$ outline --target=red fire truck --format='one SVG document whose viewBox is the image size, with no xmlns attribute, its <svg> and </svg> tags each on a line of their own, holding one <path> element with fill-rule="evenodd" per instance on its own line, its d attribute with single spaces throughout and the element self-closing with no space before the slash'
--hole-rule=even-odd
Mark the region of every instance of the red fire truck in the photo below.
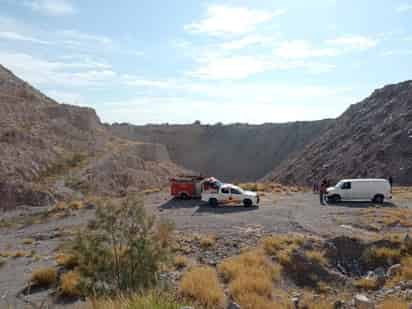
<svg viewBox="0 0 412 309">
<path fill-rule="evenodd" d="M 221 182 L 213 177 L 206 178 L 202 176 L 180 175 L 170 180 L 171 195 L 175 197 L 183 199 L 200 198 L 203 191 L 216 190 L 221 186 Z"/>
</svg>

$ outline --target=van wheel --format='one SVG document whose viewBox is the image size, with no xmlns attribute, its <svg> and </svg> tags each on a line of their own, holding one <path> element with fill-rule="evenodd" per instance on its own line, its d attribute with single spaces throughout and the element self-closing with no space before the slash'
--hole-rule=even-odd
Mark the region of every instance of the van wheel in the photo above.
<svg viewBox="0 0 412 309">
<path fill-rule="evenodd" d="M 183 192 L 183 193 L 180 194 L 180 199 L 184 200 L 188 200 L 189 199 L 189 195 L 188 194 Z"/>
<path fill-rule="evenodd" d="M 382 204 L 384 201 L 384 196 L 379 194 L 380 195 L 375 195 L 374 199 L 373 197 L 373 202 L 375 203 Z"/>
<path fill-rule="evenodd" d="M 217 207 L 218 203 L 217 199 L 215 198 L 210 198 L 209 200 L 209 204 L 213 207 Z"/>
<path fill-rule="evenodd" d="M 252 205 L 252 201 L 249 199 L 245 199 L 243 202 L 244 206 L 247 207 L 251 207 Z"/>
<path fill-rule="evenodd" d="M 328 202 L 330 201 L 332 203 L 337 203 L 341 202 L 341 197 L 338 195 L 335 195 L 331 196 L 329 199 L 328 197 Z"/>
</svg>

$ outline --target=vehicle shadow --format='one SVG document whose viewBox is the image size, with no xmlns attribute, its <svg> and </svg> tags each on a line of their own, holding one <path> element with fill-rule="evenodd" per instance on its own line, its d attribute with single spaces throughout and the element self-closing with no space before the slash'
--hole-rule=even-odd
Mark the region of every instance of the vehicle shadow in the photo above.
<svg viewBox="0 0 412 309">
<path fill-rule="evenodd" d="M 173 209 L 186 208 L 193 208 L 199 206 L 203 203 L 202 201 L 198 199 L 194 199 L 184 200 L 176 198 L 172 198 L 165 203 L 159 206 L 159 210 Z"/>
<path fill-rule="evenodd" d="M 222 214 L 233 213 L 248 212 L 255 211 L 259 209 L 260 208 L 255 206 L 251 207 L 245 207 L 242 205 L 222 205 L 215 207 L 213 207 L 206 203 L 202 204 L 201 204 L 195 212 L 194 215 L 198 214 L 207 213 Z"/>
<path fill-rule="evenodd" d="M 346 202 L 342 201 L 344 202 L 339 202 L 335 203 L 329 202 L 324 205 L 329 206 L 341 207 L 360 208 L 395 208 L 398 206 L 397 205 L 391 202 L 385 202 L 381 204 L 379 204 L 371 202 Z"/>
</svg>

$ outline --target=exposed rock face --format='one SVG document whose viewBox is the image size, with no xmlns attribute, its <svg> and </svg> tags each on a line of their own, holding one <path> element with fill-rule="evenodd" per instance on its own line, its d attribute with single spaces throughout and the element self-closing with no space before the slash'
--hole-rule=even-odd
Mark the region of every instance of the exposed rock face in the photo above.
<svg viewBox="0 0 412 309">
<path fill-rule="evenodd" d="M 45 96 L 0 65 L 0 196 L 0 208 L 9 208 L 23 204 L 36 206 L 49 204 L 54 201 L 54 194 L 50 190 L 57 179 L 63 191 L 67 179 L 79 178 L 84 188 L 101 193 L 114 195 L 126 192 L 130 189 L 137 190 L 155 187 L 165 184 L 168 176 L 185 171 L 170 161 L 165 147 L 161 145 L 146 144 L 122 140 L 113 136 L 101 123 L 93 109 L 60 104 Z"/>
<path fill-rule="evenodd" d="M 188 125 L 158 125 L 136 126 L 125 124 L 115 124 L 109 127 L 113 133 L 120 137 L 135 140 L 166 145 L 172 161 L 189 169 L 197 171 L 205 175 L 212 175 L 226 181 L 253 181 L 264 176 L 269 171 L 293 153 L 300 150 L 309 142 L 316 138 L 325 127 L 330 124 L 330 119 L 321 121 L 288 123 L 284 124 L 274 124 L 252 125 L 243 124 L 223 125 L 202 125 L 198 124 Z"/>
<path fill-rule="evenodd" d="M 297 153 L 289 160 L 284 162 L 265 177 L 265 180 L 274 180 L 286 183 L 294 183 L 307 185 L 326 177 L 333 180 L 352 177 L 386 177 L 393 176 L 396 184 L 412 185 L 412 81 L 407 81 L 402 83 L 386 86 L 373 92 L 373 94 L 361 102 L 353 105 L 343 114 L 325 129 L 323 134 L 306 146 L 302 151 Z"/>
</svg>

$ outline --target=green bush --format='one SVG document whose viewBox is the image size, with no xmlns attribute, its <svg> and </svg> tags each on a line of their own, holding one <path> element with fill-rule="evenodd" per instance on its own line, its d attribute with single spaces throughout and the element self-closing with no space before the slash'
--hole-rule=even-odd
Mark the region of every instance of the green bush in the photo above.
<svg viewBox="0 0 412 309">
<path fill-rule="evenodd" d="M 158 226 L 163 225 L 155 225 L 155 217 L 147 215 L 144 209 L 142 197 L 137 196 L 131 196 L 119 202 L 106 201 L 97 208 L 94 229 L 88 229 L 83 233 L 77 235 L 72 250 L 78 257 L 78 269 L 81 275 L 80 285 L 83 292 L 92 295 L 112 294 L 120 292 L 127 292 L 145 289 L 154 286 L 160 266 L 167 258 L 169 254 L 169 250 L 163 237 L 159 238 Z"/>
</svg>

